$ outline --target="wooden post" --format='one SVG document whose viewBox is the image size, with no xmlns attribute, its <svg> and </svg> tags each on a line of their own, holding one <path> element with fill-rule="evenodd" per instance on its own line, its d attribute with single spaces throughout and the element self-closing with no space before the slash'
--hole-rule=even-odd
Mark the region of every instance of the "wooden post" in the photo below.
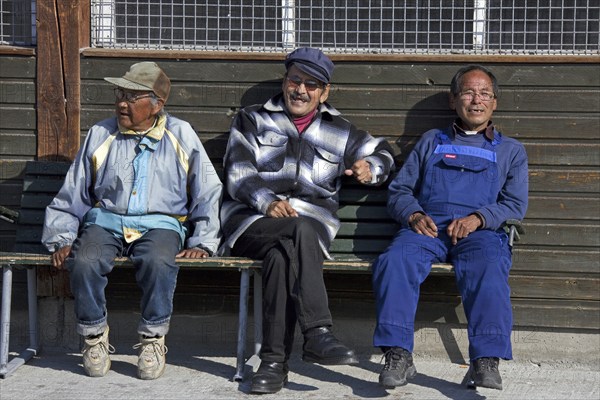
<svg viewBox="0 0 600 400">
<path fill-rule="evenodd" d="M 73 160 L 80 146 L 80 48 L 89 46 L 90 36 L 90 0 L 37 0 L 37 131 L 38 139 L 37 154 L 38 160 L 69 161 Z M 52 271 L 48 272 L 38 269 L 38 296 L 69 296 L 70 292 L 67 273 Z"/>
<path fill-rule="evenodd" d="M 56 160 L 69 161 L 73 159 L 80 146 L 80 48 L 89 46 L 90 5 L 89 0 L 39 0 L 37 4 L 37 40 L 38 44 L 37 75 L 37 120 L 38 142 L 37 155 L 39 160 Z"/>
</svg>

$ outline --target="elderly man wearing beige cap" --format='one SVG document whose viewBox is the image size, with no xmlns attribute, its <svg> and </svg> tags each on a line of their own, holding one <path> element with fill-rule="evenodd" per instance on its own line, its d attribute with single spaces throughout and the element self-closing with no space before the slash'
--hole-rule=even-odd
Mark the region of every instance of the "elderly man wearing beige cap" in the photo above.
<svg viewBox="0 0 600 400">
<path fill-rule="evenodd" d="M 115 352 L 109 341 L 105 289 L 115 256 L 128 256 L 135 265 L 137 282 L 142 291 L 141 316 L 137 330 L 141 341 L 134 347 L 139 349 L 138 376 L 142 379 L 156 379 L 164 373 L 166 359 L 165 336 L 168 332 L 178 271 L 175 257 L 203 258 L 214 254 L 220 241 L 219 211 L 223 187 L 197 135 L 189 123 L 167 114 L 164 109 L 170 90 L 170 79 L 155 62 L 141 62 L 132 65 L 124 77 L 109 77 L 104 79 L 115 85 L 115 116 L 98 123 L 91 128 L 68 173 L 63 186 L 46 211 L 42 242 L 51 251 L 54 267 L 68 270 L 74 299 L 78 333 L 84 336 L 83 363 L 86 373 L 94 378 L 104 376 L 110 369 L 110 353 Z"/>
</svg>

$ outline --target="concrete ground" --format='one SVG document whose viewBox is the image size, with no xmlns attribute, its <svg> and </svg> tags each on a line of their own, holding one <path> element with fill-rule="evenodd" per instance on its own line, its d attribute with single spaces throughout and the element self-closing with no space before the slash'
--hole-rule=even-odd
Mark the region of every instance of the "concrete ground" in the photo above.
<svg viewBox="0 0 600 400">
<path fill-rule="evenodd" d="M 296 336 L 294 352 L 290 361 L 289 384 L 279 393 L 272 395 L 249 395 L 251 368 L 246 366 L 246 380 L 234 383 L 237 325 L 237 315 L 233 313 L 174 314 L 168 339 L 167 369 L 163 377 L 154 381 L 142 381 L 136 378 L 137 354 L 132 347 L 137 341 L 135 330 L 139 314 L 133 311 L 109 312 L 110 340 L 115 349 L 111 370 L 104 378 L 89 378 L 84 374 L 80 351 L 82 343 L 75 331 L 71 305 L 53 301 L 40 301 L 40 337 L 43 347 L 37 356 L 5 379 L 0 379 L 0 400 L 139 399 L 228 399 L 251 398 L 278 399 L 351 399 L 370 398 L 482 400 L 487 399 L 553 399 L 600 399 L 600 336 L 597 331 L 588 333 L 517 330 L 512 334 L 514 361 L 500 363 L 505 388 L 501 391 L 489 389 L 468 389 L 462 382 L 467 371 L 468 343 L 464 327 L 448 324 L 418 327 L 415 338 L 415 364 L 419 374 L 408 385 L 388 391 L 378 384 L 378 375 L 382 367 L 381 354 L 370 345 L 374 322 L 372 317 L 346 318 L 334 317 L 336 336 L 358 351 L 360 362 L 357 366 L 323 366 L 305 363 L 300 360 L 302 341 L 301 334 Z M 16 313 L 11 328 L 11 357 L 27 343 L 27 329 L 23 313 Z M 249 332 L 246 355 L 250 353 L 252 344 Z"/>
<path fill-rule="evenodd" d="M 297 354 L 291 358 L 289 384 L 276 395 L 249 395 L 251 374 L 247 366 L 247 377 L 242 383 L 231 380 L 235 370 L 235 359 L 230 349 L 213 348 L 204 352 L 194 349 L 188 351 L 173 345 L 169 351 L 167 371 L 156 381 L 142 381 L 136 378 L 136 356 L 133 349 L 117 345 L 118 354 L 112 355 L 112 370 L 104 378 L 90 378 L 84 375 L 80 353 L 47 348 L 38 356 L 21 367 L 12 375 L 0 381 L 0 399 L 5 400 L 132 399 L 234 399 L 247 398 L 280 399 L 347 399 L 372 398 L 481 400 L 486 399 L 595 399 L 600 399 L 600 372 L 596 366 L 573 363 L 538 364 L 530 362 L 503 362 L 500 367 L 505 386 L 502 391 L 487 389 L 468 389 L 461 382 L 467 370 L 465 365 L 451 363 L 447 358 L 438 358 L 416 355 L 414 360 L 419 374 L 405 386 L 388 391 L 376 383 L 381 366 L 379 354 L 361 353 L 359 366 L 321 366 L 302 362 Z"/>
<path fill-rule="evenodd" d="M 248 398 L 281 399 L 353 399 L 370 398 L 482 400 L 487 399 L 553 399 L 600 399 L 600 334 L 596 331 L 558 331 L 550 329 L 515 329 L 512 338 L 514 361 L 500 363 L 500 369 L 504 383 L 503 391 L 488 389 L 468 389 L 462 382 L 467 371 L 468 343 L 465 327 L 459 324 L 443 323 L 416 326 L 414 359 L 418 374 L 408 385 L 388 391 L 378 384 L 378 375 L 382 367 L 381 353 L 370 345 L 375 322 L 372 312 L 363 312 L 355 305 L 351 307 L 354 312 L 334 313 L 334 332 L 343 342 L 356 349 L 361 363 L 355 366 L 322 366 L 301 362 L 302 337 L 298 331 L 290 364 L 289 384 L 279 393 L 272 395 L 249 395 L 251 368 L 246 366 L 246 378 L 241 382 L 232 381 L 236 361 L 237 315 L 235 309 L 217 308 L 190 313 L 175 312 L 167 340 L 167 369 L 163 377 L 154 381 L 142 381 L 136 378 L 137 355 L 132 346 L 137 342 L 136 327 L 140 314 L 134 310 L 109 310 L 110 342 L 116 348 L 110 372 L 104 378 L 91 378 L 84 375 L 80 351 L 82 343 L 75 330 L 72 300 L 45 298 L 39 300 L 39 337 L 42 347 L 38 355 L 4 379 L 0 379 L 0 400 L 139 399 L 231 399 Z M 12 318 L 10 344 L 11 358 L 28 344 L 27 318 L 24 309 L 17 307 Z M 252 346 L 252 320 L 250 318 L 246 354 L 250 354 Z"/>
</svg>

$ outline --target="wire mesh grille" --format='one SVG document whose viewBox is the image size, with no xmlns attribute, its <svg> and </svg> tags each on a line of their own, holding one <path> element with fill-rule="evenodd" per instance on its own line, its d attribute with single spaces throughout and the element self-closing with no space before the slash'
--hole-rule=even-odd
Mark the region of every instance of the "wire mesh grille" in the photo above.
<svg viewBox="0 0 600 400">
<path fill-rule="evenodd" d="M 333 53 L 462 54 L 561 54 L 600 55 L 600 1 L 592 0 L 310 0 L 91 0 L 92 46 L 108 48 L 241 51 L 256 52 L 283 52 L 302 46 L 318 47 Z M 35 0 L 0 0 L 0 43 L 5 44 L 35 44 Z"/>
<path fill-rule="evenodd" d="M 437 54 L 450 53 L 473 54 L 600 54 L 600 3 L 596 0 L 397 0 L 379 1 L 353 0 L 281 0 L 277 1 L 241 0 L 209 0 L 202 2 L 187 0 L 156 1 L 110 0 L 93 0 L 93 45 L 99 47 L 157 49 L 179 49 L 241 51 L 281 51 L 300 46 L 313 46 L 336 53 L 418 53 Z"/>
<path fill-rule="evenodd" d="M 9 45 L 30 46 L 36 44 L 36 27 L 35 23 L 36 14 L 35 1 L 29 0 L 0 0 L 0 45 Z"/>
</svg>

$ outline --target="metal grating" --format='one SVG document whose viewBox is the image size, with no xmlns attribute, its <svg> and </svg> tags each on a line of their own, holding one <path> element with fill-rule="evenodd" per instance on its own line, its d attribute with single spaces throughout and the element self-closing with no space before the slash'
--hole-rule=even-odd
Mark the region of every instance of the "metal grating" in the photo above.
<svg viewBox="0 0 600 400">
<path fill-rule="evenodd" d="M 232 0 L 228 1 L 210 0 L 200 2 L 189 0 L 154 1 L 116 0 L 92 0 L 92 46 L 112 48 L 241 51 L 255 52 L 270 51 L 278 52 L 301 46 L 314 46 L 333 53 L 460 54 L 561 54 L 600 55 L 600 2 L 595 0 L 407 0 L 370 1 L 364 0 L 270 0 Z"/>
<path fill-rule="evenodd" d="M 36 44 L 36 0 L 0 0 L 0 45 L 6 45 L 29 46 Z"/>
<path fill-rule="evenodd" d="M 600 55 L 600 0 L 590 0 L 327 0 L 91 0 L 92 46 L 110 48 L 267 52 L 285 52 L 292 48 L 303 46 L 318 47 L 331 53 L 418 54 L 534 54 Z M 36 45 L 35 9 L 36 0 L 0 0 L 0 45 Z"/>
</svg>

